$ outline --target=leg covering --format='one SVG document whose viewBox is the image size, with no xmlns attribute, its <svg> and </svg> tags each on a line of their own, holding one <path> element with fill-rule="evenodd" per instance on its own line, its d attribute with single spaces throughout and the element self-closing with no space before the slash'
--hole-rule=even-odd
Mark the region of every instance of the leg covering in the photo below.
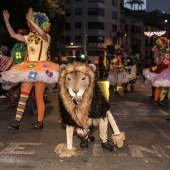
<svg viewBox="0 0 170 170">
<path fill-rule="evenodd" d="M 67 124 L 66 128 L 66 132 L 67 142 L 67 147 L 68 149 L 72 149 L 73 147 L 73 137 L 74 127 L 72 126 L 68 126 Z"/>
<path fill-rule="evenodd" d="M 108 119 L 106 118 L 100 118 L 99 125 L 99 136 L 103 143 L 107 142 L 107 138 L 108 126 Z"/>
<path fill-rule="evenodd" d="M 16 116 L 15 120 L 20 121 L 21 121 L 25 108 L 27 100 L 29 96 L 29 94 L 25 92 L 21 92 L 20 97 L 18 104 L 16 115 Z"/>
<path fill-rule="evenodd" d="M 158 100 L 161 88 L 162 87 L 156 87 L 155 92 L 154 100 L 157 101 Z"/>
</svg>

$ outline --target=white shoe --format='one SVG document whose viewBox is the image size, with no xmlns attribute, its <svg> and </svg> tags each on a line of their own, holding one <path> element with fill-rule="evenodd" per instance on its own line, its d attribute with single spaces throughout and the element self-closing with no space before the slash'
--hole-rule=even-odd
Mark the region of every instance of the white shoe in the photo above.
<svg viewBox="0 0 170 170">
<path fill-rule="evenodd" d="M 6 96 L 2 95 L 1 94 L 0 98 L 8 98 Z"/>
</svg>

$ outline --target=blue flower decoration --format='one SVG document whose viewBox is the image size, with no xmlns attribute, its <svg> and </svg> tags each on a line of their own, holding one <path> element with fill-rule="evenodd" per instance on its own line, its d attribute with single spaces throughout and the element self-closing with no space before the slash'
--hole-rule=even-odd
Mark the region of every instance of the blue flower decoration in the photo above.
<svg viewBox="0 0 170 170">
<path fill-rule="evenodd" d="M 30 71 L 29 74 L 28 78 L 34 80 L 36 80 L 36 78 L 38 74 L 37 72 Z"/>
</svg>

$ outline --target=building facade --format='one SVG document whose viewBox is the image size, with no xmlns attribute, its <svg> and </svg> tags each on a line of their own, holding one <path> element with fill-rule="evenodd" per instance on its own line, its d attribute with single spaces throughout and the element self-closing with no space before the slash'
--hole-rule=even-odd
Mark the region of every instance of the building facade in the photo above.
<svg viewBox="0 0 170 170">
<path fill-rule="evenodd" d="M 65 28 L 61 36 L 61 41 L 57 47 L 63 60 L 66 60 L 67 58 L 79 56 L 82 54 L 89 57 L 93 61 L 97 59 L 99 55 L 103 54 L 105 57 L 107 49 L 107 46 L 112 44 L 120 46 L 120 41 L 114 37 L 117 36 L 117 30 L 120 30 L 120 0 L 65 0 L 64 6 L 65 14 Z"/>
</svg>

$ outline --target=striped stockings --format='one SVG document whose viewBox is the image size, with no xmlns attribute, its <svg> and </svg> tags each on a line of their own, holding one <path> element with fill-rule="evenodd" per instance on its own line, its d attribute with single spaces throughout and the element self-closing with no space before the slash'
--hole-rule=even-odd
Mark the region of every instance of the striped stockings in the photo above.
<svg viewBox="0 0 170 170">
<path fill-rule="evenodd" d="M 16 116 L 15 120 L 20 121 L 21 121 L 25 108 L 27 102 L 28 96 L 29 98 L 29 94 L 25 92 L 21 92 L 20 97 L 18 104 L 16 115 Z"/>
</svg>

